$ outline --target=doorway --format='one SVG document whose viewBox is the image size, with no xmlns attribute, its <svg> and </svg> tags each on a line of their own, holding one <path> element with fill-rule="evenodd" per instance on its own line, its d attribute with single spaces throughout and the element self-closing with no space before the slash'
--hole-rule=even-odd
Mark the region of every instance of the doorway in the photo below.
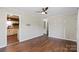
<svg viewBox="0 0 79 59">
<path fill-rule="evenodd" d="M 44 27 L 44 35 L 48 36 L 49 34 L 49 30 L 47 29 L 49 29 L 48 24 L 48 23 L 47 19 L 43 19 Z"/>
<path fill-rule="evenodd" d="M 7 45 L 9 45 L 19 42 L 18 38 L 19 30 L 19 16 L 15 15 L 7 15 Z"/>
</svg>

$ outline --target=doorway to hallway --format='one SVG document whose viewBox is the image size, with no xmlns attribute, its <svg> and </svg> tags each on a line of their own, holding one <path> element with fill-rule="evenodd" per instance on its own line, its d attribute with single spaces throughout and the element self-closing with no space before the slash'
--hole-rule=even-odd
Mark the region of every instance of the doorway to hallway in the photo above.
<svg viewBox="0 0 79 59">
<path fill-rule="evenodd" d="M 44 35 L 48 36 L 49 34 L 49 26 L 48 28 L 49 24 L 48 26 L 48 20 L 47 19 L 43 19 L 44 27 Z"/>
</svg>

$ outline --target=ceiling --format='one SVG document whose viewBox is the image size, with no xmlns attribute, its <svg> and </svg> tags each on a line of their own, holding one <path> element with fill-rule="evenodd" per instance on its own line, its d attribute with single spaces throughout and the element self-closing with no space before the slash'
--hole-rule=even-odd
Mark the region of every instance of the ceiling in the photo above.
<svg viewBox="0 0 79 59">
<path fill-rule="evenodd" d="M 43 15 L 39 13 L 35 12 L 37 11 L 41 11 L 42 7 L 15 7 L 15 9 L 17 9 L 24 12 L 24 13 L 33 15 L 38 16 L 48 16 L 61 15 L 68 15 L 77 14 L 77 7 L 49 7 L 48 12 L 48 14 L 47 15 Z"/>
</svg>

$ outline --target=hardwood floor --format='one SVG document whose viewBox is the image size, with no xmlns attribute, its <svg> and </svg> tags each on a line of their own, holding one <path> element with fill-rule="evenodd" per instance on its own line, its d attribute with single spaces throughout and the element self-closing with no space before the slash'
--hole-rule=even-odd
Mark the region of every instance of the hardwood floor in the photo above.
<svg viewBox="0 0 79 59">
<path fill-rule="evenodd" d="M 76 52 L 77 50 L 77 46 L 76 42 L 69 41 L 55 38 L 51 38 L 46 36 L 39 36 L 41 37 L 34 38 L 20 43 L 16 43 L 14 44 L 0 49 L 1 52 Z"/>
<path fill-rule="evenodd" d="M 19 42 L 17 38 L 17 34 L 13 34 L 15 35 L 11 35 L 7 36 L 7 43 L 8 45 L 12 44 L 16 42 Z"/>
</svg>

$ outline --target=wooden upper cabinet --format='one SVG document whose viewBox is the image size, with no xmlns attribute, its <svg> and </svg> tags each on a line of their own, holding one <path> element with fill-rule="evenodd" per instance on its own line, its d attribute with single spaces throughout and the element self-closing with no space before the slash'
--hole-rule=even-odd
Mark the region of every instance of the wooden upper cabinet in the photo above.
<svg viewBox="0 0 79 59">
<path fill-rule="evenodd" d="M 6 20 L 11 19 L 11 21 L 19 21 L 19 16 L 14 15 L 10 16 L 8 14 L 7 18 L 8 19 Z"/>
<path fill-rule="evenodd" d="M 11 21 L 12 22 L 12 26 L 8 26 L 8 29 L 15 28 L 19 28 L 19 16 L 13 15 L 12 16 L 8 15 L 7 16 L 7 21 Z"/>
</svg>

